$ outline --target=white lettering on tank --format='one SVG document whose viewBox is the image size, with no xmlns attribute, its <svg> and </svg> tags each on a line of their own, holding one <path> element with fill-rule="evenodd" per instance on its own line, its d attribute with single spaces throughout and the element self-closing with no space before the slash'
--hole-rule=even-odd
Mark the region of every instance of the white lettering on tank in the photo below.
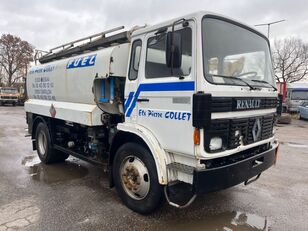
<svg viewBox="0 0 308 231">
<path fill-rule="evenodd" d="M 78 67 L 79 64 L 82 59 L 83 58 L 79 58 L 74 61 L 74 66 L 77 67 Z"/>
<path fill-rule="evenodd" d="M 87 56 L 83 58 L 82 61 L 81 66 L 86 66 L 89 56 Z"/>
<path fill-rule="evenodd" d="M 67 65 L 67 67 L 71 66 L 73 64 L 74 60 L 72 59 L 71 61 L 70 59 Z"/>
<path fill-rule="evenodd" d="M 90 65 L 94 65 L 95 63 L 95 57 L 97 56 L 94 55 L 92 56 L 91 57 L 91 58 L 89 62 Z"/>
</svg>

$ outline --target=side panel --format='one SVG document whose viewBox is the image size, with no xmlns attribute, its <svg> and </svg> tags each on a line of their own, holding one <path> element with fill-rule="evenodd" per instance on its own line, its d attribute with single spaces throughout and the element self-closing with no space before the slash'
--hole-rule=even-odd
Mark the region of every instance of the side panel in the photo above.
<svg viewBox="0 0 308 231">
<path fill-rule="evenodd" d="M 194 89 L 194 81 L 186 81 L 184 82 L 147 83 L 140 84 L 135 94 L 131 107 L 127 110 L 126 115 L 127 117 L 131 116 L 136 122 L 152 131 L 155 136 L 166 150 L 173 152 L 183 153 L 193 155 L 193 135 L 191 107 L 192 103 L 192 96 Z M 149 101 L 137 101 L 141 99 L 149 99 Z"/>
<path fill-rule="evenodd" d="M 102 125 L 101 118 L 102 111 L 95 105 L 84 104 L 76 103 L 60 102 L 56 102 L 41 100 L 29 99 L 31 100 L 26 101 L 24 106 L 26 112 L 30 112 L 34 114 L 43 115 L 48 117 L 52 117 L 89 126 L 95 126 Z"/>
</svg>

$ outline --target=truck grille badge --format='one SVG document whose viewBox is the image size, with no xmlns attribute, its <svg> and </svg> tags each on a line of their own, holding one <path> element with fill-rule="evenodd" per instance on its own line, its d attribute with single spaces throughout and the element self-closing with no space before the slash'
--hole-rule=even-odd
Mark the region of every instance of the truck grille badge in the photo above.
<svg viewBox="0 0 308 231">
<path fill-rule="evenodd" d="M 260 118 L 257 118 L 253 126 L 252 131 L 253 138 L 254 142 L 258 141 L 260 139 L 261 135 L 261 125 Z"/>
</svg>

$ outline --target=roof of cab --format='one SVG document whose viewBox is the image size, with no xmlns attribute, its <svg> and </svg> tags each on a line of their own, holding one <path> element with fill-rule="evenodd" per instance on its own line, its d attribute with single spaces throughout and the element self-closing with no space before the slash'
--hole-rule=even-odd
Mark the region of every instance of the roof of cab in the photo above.
<svg viewBox="0 0 308 231">
<path fill-rule="evenodd" d="M 146 33 L 157 30 L 162 27 L 169 26 L 171 26 L 173 22 L 183 18 L 188 19 L 194 19 L 200 22 L 204 15 L 210 15 L 215 16 L 226 19 L 235 23 L 243 25 L 245 27 L 247 27 L 256 32 L 260 34 L 265 38 L 267 39 L 267 37 L 262 32 L 251 26 L 230 17 L 225 16 L 223 15 L 208 11 L 199 11 L 168 20 L 162 22 L 154 25 L 143 27 L 134 31 L 133 32 L 131 36 L 133 37 L 138 35 Z"/>
</svg>

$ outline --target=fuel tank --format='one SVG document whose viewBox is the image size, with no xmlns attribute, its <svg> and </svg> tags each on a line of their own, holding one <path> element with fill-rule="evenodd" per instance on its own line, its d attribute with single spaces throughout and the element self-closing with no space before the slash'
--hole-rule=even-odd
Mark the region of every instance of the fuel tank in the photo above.
<svg viewBox="0 0 308 231">
<path fill-rule="evenodd" d="M 117 87 L 118 82 L 124 83 L 128 65 L 129 43 L 109 47 L 72 57 L 54 61 L 45 64 L 32 67 L 27 74 L 27 87 L 28 99 L 25 105 L 25 111 L 30 112 L 89 125 L 100 125 L 100 120 L 102 111 L 109 112 L 111 111 L 115 113 L 119 111 L 118 107 L 118 103 L 108 101 L 100 104 L 98 109 L 99 97 L 94 97 L 97 92 L 98 86 L 94 86 L 94 80 L 103 80 L 97 82 L 100 83 L 109 79 L 116 79 L 114 86 L 114 91 L 125 91 Z M 79 118 L 81 114 L 86 114 L 81 118 Z M 116 95 L 121 92 L 115 92 Z M 50 112 L 52 109 L 53 113 Z"/>
</svg>

